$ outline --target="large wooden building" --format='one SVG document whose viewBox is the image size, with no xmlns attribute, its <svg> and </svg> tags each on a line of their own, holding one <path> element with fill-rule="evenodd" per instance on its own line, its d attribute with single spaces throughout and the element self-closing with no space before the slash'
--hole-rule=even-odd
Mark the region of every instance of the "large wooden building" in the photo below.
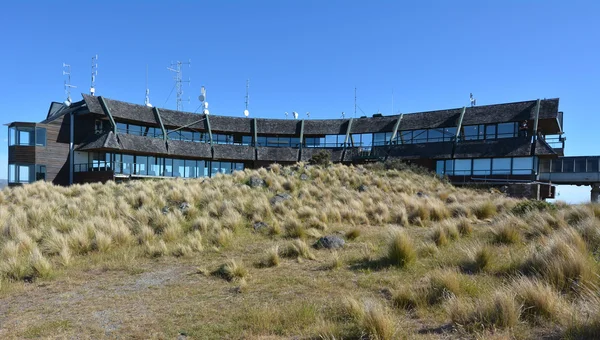
<svg viewBox="0 0 600 340">
<path fill-rule="evenodd" d="M 330 154 L 332 161 L 351 164 L 377 160 L 401 159 L 421 165 L 449 178 L 455 184 L 475 184 L 499 187 L 515 195 L 542 199 L 554 196 L 554 189 L 549 183 L 540 181 L 538 170 L 540 161 L 557 158 L 563 155 L 563 113 L 559 111 L 559 99 L 548 99 L 405 114 L 344 119 L 310 120 L 243 118 L 188 113 L 133 104 L 101 97 L 83 95 L 83 100 L 67 106 L 61 103 L 51 103 L 46 119 L 38 123 L 14 122 L 9 124 L 9 184 L 13 185 L 43 180 L 62 185 L 77 183 L 152 177 L 201 177 L 238 170 L 266 166 L 272 163 L 288 164 L 308 160 L 317 152 L 324 150 Z"/>
</svg>

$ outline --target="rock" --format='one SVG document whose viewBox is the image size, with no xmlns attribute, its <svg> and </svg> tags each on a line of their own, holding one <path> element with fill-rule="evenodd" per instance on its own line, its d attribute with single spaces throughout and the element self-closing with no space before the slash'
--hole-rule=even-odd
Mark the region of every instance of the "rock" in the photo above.
<svg viewBox="0 0 600 340">
<path fill-rule="evenodd" d="M 419 197 L 426 197 L 428 196 L 424 193 L 420 191 L 415 194 Z"/>
<path fill-rule="evenodd" d="M 254 230 L 258 232 L 266 230 L 270 227 L 269 226 L 267 223 L 261 221 L 259 222 L 255 222 L 253 226 Z"/>
<path fill-rule="evenodd" d="M 363 184 L 362 184 L 358 187 L 358 191 L 361 192 L 365 192 L 368 188 L 368 186 Z"/>
<path fill-rule="evenodd" d="M 309 176 L 307 174 L 303 173 L 300 176 L 300 180 L 305 181 L 309 179 Z"/>
<path fill-rule="evenodd" d="M 386 300 L 391 301 L 393 297 L 393 294 L 391 290 L 387 288 L 383 288 L 382 290 L 381 288 L 379 292 Z"/>
<path fill-rule="evenodd" d="M 274 205 L 287 200 L 291 199 L 292 197 L 290 194 L 286 193 L 282 193 L 275 195 L 270 201 L 270 202 L 273 206 Z"/>
<path fill-rule="evenodd" d="M 314 245 L 315 248 L 319 248 L 332 249 L 342 248 L 344 246 L 345 242 L 343 239 L 338 236 L 334 235 L 330 235 L 319 238 L 317 241 Z"/>
<path fill-rule="evenodd" d="M 169 213 L 170 212 L 170 208 L 167 206 L 166 206 L 162 208 L 162 213 L 165 215 Z"/>
<path fill-rule="evenodd" d="M 179 210 L 182 212 L 186 212 L 190 208 L 190 204 L 187 202 L 182 202 L 179 206 Z"/>
<path fill-rule="evenodd" d="M 265 187 L 266 185 L 265 181 L 263 179 L 256 177 L 251 177 L 249 180 L 248 185 L 253 188 L 260 187 Z"/>
</svg>

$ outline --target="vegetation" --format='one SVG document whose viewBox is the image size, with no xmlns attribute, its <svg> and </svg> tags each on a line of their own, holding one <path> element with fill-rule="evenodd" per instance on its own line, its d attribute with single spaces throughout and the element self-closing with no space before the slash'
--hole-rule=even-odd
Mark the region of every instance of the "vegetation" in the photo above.
<svg viewBox="0 0 600 340">
<path fill-rule="evenodd" d="M 600 205 L 551 204 L 507 198 L 501 194 L 454 187 L 423 170 L 397 161 L 356 167 L 319 163 L 243 171 L 208 179 L 154 180 L 58 187 L 42 182 L 0 191 L 0 338 L 52 337 L 57 338 L 273 338 L 350 339 L 445 338 L 593 338 L 600 330 L 599 262 L 600 258 Z M 345 240 L 344 248 L 318 249 L 313 246 L 320 237 L 332 235 Z M 249 186 L 250 177 L 264 181 L 264 185 Z"/>
</svg>

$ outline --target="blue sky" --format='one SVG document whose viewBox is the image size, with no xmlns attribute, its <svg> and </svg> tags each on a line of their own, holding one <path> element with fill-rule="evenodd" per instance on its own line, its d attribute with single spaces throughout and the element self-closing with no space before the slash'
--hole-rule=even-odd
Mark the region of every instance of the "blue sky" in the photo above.
<svg viewBox="0 0 600 340">
<path fill-rule="evenodd" d="M 146 64 L 148 66 L 151 101 L 155 106 L 175 108 L 172 74 L 166 69 L 172 61 L 192 59 L 192 66 L 184 68 L 184 78 L 191 78 L 191 86 L 184 86 L 184 97 L 192 99 L 183 109 L 194 111 L 198 106 L 197 96 L 201 85 L 206 85 L 211 114 L 241 115 L 244 108 L 245 80 L 250 79 L 250 111 L 252 116 L 284 118 L 284 111 L 311 112 L 311 118 L 338 118 L 343 110 L 349 115 L 353 113 L 354 87 L 358 87 L 358 105 L 369 115 L 378 111 L 387 114 L 468 106 L 468 94 L 473 91 L 479 105 L 543 98 L 560 97 L 560 108 L 564 113 L 568 155 L 600 154 L 597 143 L 590 142 L 600 121 L 595 101 L 600 91 L 600 1 L 411 1 L 197 1 L 181 2 L 101 1 L 80 3 L 23 1 L 5 3 L 0 14 L 0 64 L 3 68 L 0 84 L 1 121 L 39 121 L 44 118 L 50 102 L 64 100 L 62 62 L 72 64 L 73 99 L 78 100 L 81 92 L 89 92 L 91 56 L 98 54 L 97 95 L 138 103 L 144 102 Z M 576 201 L 589 199 L 589 188 L 560 188 L 561 199 Z M 0 178 L 6 178 L 7 128 L 0 130 Z"/>
</svg>

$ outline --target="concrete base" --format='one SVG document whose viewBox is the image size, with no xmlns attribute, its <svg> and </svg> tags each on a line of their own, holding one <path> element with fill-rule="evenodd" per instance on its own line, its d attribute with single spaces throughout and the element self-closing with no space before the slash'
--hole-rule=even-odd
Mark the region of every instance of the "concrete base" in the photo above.
<svg viewBox="0 0 600 340">
<path fill-rule="evenodd" d="M 596 183 L 591 186 L 592 187 L 591 192 L 591 202 L 594 203 L 599 203 L 600 201 L 600 183 Z"/>
</svg>

